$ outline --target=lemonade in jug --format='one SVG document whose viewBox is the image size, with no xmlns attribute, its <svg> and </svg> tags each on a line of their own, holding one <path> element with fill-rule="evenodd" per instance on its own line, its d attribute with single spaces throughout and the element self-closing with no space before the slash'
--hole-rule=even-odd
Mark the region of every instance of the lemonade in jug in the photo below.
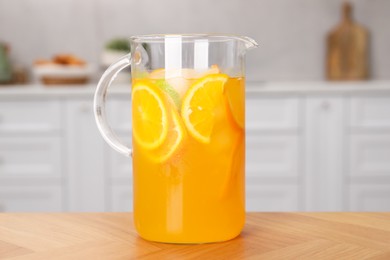
<svg viewBox="0 0 390 260">
<path fill-rule="evenodd" d="M 146 240 L 175 243 L 201 243 L 223 241 L 236 237 L 242 230 L 245 220 L 245 100 L 244 56 L 247 49 L 257 45 L 254 41 L 246 37 L 211 35 L 160 35 L 133 37 L 131 41 L 132 53 L 107 71 L 101 80 L 95 98 L 95 108 L 97 121 L 104 138 L 117 150 L 126 155 L 132 155 L 133 162 L 134 222 L 138 233 Z M 106 123 L 104 109 L 105 93 L 113 75 L 130 64 L 132 71 L 132 128 L 133 146 L 131 151 L 120 143 Z"/>
</svg>

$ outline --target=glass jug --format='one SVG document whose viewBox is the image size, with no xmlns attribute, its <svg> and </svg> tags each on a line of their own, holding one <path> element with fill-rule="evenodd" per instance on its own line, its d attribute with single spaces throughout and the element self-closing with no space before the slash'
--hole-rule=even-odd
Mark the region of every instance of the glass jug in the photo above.
<svg viewBox="0 0 390 260">
<path fill-rule="evenodd" d="M 196 35 L 155 35 L 135 36 L 130 38 L 131 53 L 123 57 L 108 68 L 99 81 L 94 98 L 94 109 L 97 125 L 103 137 L 114 149 L 133 160 L 134 221 L 137 232 L 144 239 L 153 241 L 173 243 L 205 243 L 229 240 L 239 235 L 245 223 L 245 185 L 244 180 L 245 160 L 245 55 L 247 50 L 258 46 L 255 41 L 247 37 L 223 35 Z M 133 147 L 129 148 L 122 144 L 107 123 L 105 109 L 106 92 L 117 73 L 127 66 L 131 66 L 132 86 L 132 128 Z"/>
</svg>

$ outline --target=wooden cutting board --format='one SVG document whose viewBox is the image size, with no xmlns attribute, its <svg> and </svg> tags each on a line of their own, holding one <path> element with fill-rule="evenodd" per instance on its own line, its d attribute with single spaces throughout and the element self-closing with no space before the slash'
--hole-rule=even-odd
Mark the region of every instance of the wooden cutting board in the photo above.
<svg viewBox="0 0 390 260">
<path fill-rule="evenodd" d="M 354 22 L 352 15 L 352 5 L 346 2 L 343 6 L 343 15 L 341 23 L 332 30 L 327 37 L 327 80 L 362 80 L 367 79 L 369 75 L 368 60 L 368 31 L 362 26 Z"/>
<path fill-rule="evenodd" d="M 131 213 L 0 213 L 0 259 L 40 259 L 194 259 L 313 259 L 390 259 L 390 213 L 286 213 L 248 213 L 245 227 L 241 235 L 234 239 L 229 241 L 218 243 L 194 245 L 179 245 L 151 242 L 143 240 L 136 234 Z"/>
</svg>

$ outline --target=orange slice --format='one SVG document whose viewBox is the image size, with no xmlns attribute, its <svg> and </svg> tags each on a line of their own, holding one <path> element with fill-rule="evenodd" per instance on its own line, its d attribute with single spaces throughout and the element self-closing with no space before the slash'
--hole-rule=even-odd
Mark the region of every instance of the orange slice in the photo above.
<svg viewBox="0 0 390 260">
<path fill-rule="evenodd" d="M 133 85 L 132 96 L 133 107 L 132 111 L 133 125 L 133 134 L 136 141 L 145 149 L 154 149 L 160 146 L 166 139 L 168 132 L 168 118 L 167 107 L 168 103 L 165 94 L 155 85 L 145 80 L 139 80 L 137 83 Z"/>
<path fill-rule="evenodd" d="M 167 161 L 172 158 L 179 153 L 184 146 L 183 144 L 187 137 L 187 134 L 183 123 L 176 109 L 172 108 L 168 110 L 170 110 L 169 123 L 169 128 L 167 137 L 161 146 L 149 152 L 151 158 L 154 162 L 159 163 L 163 163 Z"/>
<path fill-rule="evenodd" d="M 228 82 L 225 87 L 224 93 L 226 97 L 229 109 L 232 116 L 235 122 L 239 128 L 243 129 L 245 125 L 245 95 L 244 82 L 242 78 L 237 78 L 239 79 L 233 79 Z"/>
<path fill-rule="evenodd" d="M 212 133 L 215 121 L 215 114 L 217 106 L 223 94 L 225 84 L 228 80 L 228 76 L 224 74 L 211 74 L 197 80 L 189 89 L 183 99 L 181 113 L 184 123 L 189 133 L 197 140 L 203 143 L 209 143 L 211 134 Z"/>
</svg>

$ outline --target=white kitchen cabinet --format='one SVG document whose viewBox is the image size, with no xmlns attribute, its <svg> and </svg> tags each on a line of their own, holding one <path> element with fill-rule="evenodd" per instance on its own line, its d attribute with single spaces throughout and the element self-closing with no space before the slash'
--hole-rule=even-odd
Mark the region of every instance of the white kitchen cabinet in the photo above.
<svg viewBox="0 0 390 260">
<path fill-rule="evenodd" d="M 303 101 L 296 96 L 284 96 L 280 97 L 270 96 L 260 96 L 247 94 L 246 119 L 246 191 L 247 196 L 246 205 L 247 211 L 295 211 L 303 209 L 299 203 L 302 193 L 301 176 L 300 169 L 302 157 L 300 151 L 302 147 L 301 142 L 301 121 L 299 116 Z"/>
<path fill-rule="evenodd" d="M 0 101 L 0 211 L 60 211 L 64 210 L 64 190 L 62 184 L 64 179 L 63 164 L 63 151 L 62 146 L 63 140 L 61 119 L 62 103 L 57 99 L 48 100 L 40 98 L 35 100 L 24 99 Z"/>
<path fill-rule="evenodd" d="M 347 101 L 350 115 L 346 138 L 347 144 L 347 159 L 348 199 L 348 210 L 359 211 L 390 211 L 390 94 L 383 95 L 368 95 L 364 96 L 360 95 L 350 97 Z"/>
<path fill-rule="evenodd" d="M 316 86 L 316 82 L 307 86 L 282 87 L 277 86 L 258 88 L 248 88 L 246 112 L 246 199 L 248 211 L 334 211 L 343 210 L 366 211 L 390 211 L 390 86 L 381 86 L 352 86 Z M 0 211 L 132 211 L 132 162 L 109 147 L 104 141 L 97 129 L 92 110 L 93 88 L 58 88 L 42 89 L 30 92 L 24 87 L 19 90 L 0 90 Z M 108 117 L 113 129 L 120 139 L 131 147 L 131 118 L 129 88 L 111 89 L 108 105 Z"/>
<path fill-rule="evenodd" d="M 344 101 L 341 96 L 305 96 L 305 125 L 304 140 L 305 162 L 304 169 L 305 175 L 304 179 L 305 205 L 305 209 L 309 211 L 340 211 L 344 209 L 344 195 L 345 189 L 344 174 L 344 132 L 345 124 Z"/>
</svg>

